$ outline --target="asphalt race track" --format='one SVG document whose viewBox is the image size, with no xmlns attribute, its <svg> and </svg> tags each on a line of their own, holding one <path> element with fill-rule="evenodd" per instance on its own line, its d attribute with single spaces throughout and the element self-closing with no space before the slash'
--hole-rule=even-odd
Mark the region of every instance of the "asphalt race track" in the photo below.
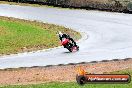
<svg viewBox="0 0 132 88">
<path fill-rule="evenodd" d="M 53 49 L 49 50 L 45 50 L 34 52 L 26 53 L 22 53 L 14 55 L 2 56 L 0 58 L 0 69 L 9 68 L 28 67 L 35 66 L 39 66 L 54 65 L 61 64 L 76 63 L 83 62 L 98 61 L 105 60 L 118 59 L 122 59 L 132 57 L 132 14 L 116 13 L 107 12 L 95 11 L 79 10 L 61 9 L 55 8 L 41 7 L 37 7 L 21 6 L 11 5 L 1 4 L 0 7 L 0 16 L 5 16 L 19 18 L 23 19 L 36 20 L 65 26 L 73 29 L 82 33 L 83 38 L 79 41 L 80 51 L 78 52 L 72 53 L 68 53 L 67 49 L 61 48 Z"/>
</svg>

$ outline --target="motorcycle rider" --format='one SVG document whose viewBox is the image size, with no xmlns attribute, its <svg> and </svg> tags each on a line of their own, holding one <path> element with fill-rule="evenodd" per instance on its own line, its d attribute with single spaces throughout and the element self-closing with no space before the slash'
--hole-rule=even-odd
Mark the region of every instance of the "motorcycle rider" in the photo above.
<svg viewBox="0 0 132 88">
<path fill-rule="evenodd" d="M 60 40 L 62 41 L 63 38 L 69 39 L 75 47 L 76 45 L 77 47 L 75 40 L 74 42 L 73 38 L 70 37 L 70 35 L 63 33 L 60 31 L 59 30 L 59 34 L 58 32 Z"/>
</svg>

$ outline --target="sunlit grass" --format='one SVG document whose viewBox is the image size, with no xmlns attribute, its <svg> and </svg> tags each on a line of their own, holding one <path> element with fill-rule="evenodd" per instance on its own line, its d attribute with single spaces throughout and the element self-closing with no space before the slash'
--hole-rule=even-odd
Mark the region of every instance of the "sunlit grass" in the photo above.
<svg viewBox="0 0 132 88">
<path fill-rule="evenodd" d="M 11 18 L 0 17 L 0 54 L 7 54 L 21 52 L 27 51 L 31 51 L 41 49 L 45 49 L 58 46 L 60 45 L 58 37 L 56 34 L 59 30 L 67 33 L 73 36 L 74 36 L 75 39 L 78 39 L 80 35 L 76 32 L 68 29 L 61 26 L 57 26 L 52 24 L 45 24 L 40 22 L 32 21 L 23 20 Z"/>
</svg>

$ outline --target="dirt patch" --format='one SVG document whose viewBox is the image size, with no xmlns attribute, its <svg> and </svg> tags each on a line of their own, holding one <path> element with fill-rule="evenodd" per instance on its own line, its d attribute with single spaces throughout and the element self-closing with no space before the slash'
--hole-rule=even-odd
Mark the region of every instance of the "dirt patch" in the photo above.
<svg viewBox="0 0 132 88">
<path fill-rule="evenodd" d="M 0 26 L 0 35 L 7 35 L 8 33 L 5 29 L 5 28 Z"/>
<path fill-rule="evenodd" d="M 128 59 L 128 60 L 111 61 L 107 62 L 103 61 L 105 62 L 89 63 L 73 65 L 59 66 L 43 67 L 38 67 L 26 68 L 12 69 L 8 69 L 0 70 L 0 85 L 15 84 L 30 84 L 35 83 L 52 82 L 56 81 L 60 82 L 64 82 L 75 81 L 75 75 L 76 77 L 78 67 L 80 66 L 86 70 L 87 72 L 92 73 L 100 73 L 116 71 L 126 69 L 132 69 L 132 59 Z"/>
</svg>

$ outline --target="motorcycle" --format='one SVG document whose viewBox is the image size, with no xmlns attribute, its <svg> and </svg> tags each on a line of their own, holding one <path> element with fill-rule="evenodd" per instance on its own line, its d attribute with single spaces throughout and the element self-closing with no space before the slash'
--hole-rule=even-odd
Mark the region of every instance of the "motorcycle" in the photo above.
<svg viewBox="0 0 132 88">
<path fill-rule="evenodd" d="M 61 42 L 61 44 L 65 47 L 63 48 L 67 48 L 70 52 L 74 52 L 79 50 L 79 46 L 76 45 L 76 46 L 72 43 L 71 42 L 69 39 L 63 38 Z"/>
</svg>

